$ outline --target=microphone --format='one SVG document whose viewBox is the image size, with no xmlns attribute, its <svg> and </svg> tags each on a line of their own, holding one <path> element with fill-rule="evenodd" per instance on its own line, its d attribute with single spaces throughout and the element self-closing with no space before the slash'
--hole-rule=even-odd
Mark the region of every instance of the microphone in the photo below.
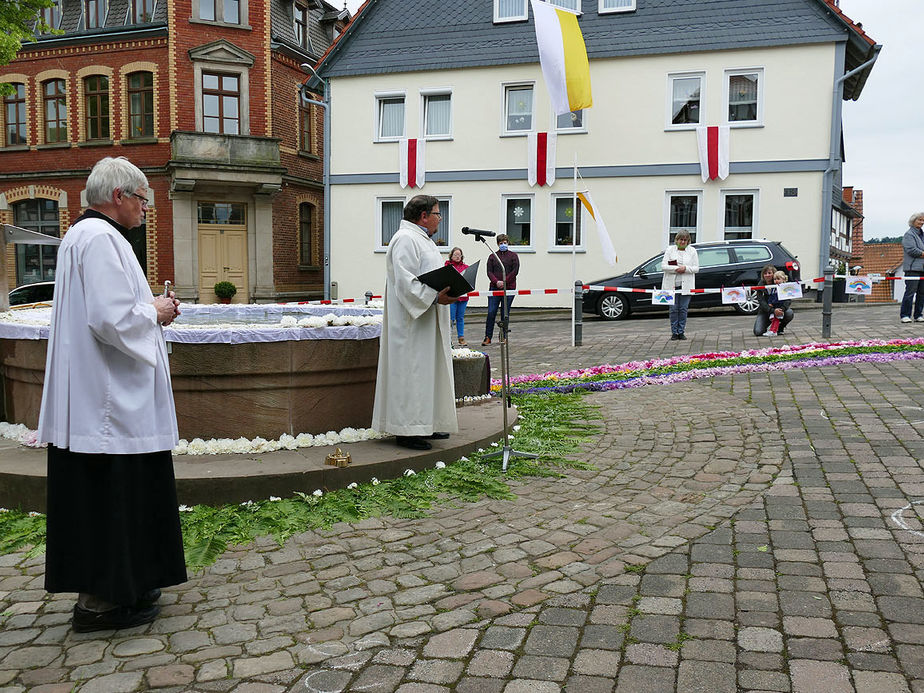
<svg viewBox="0 0 924 693">
<path fill-rule="evenodd" d="M 467 235 L 481 236 L 492 237 L 496 236 L 496 232 L 471 228 L 466 226 L 461 229 L 462 234 Z"/>
</svg>

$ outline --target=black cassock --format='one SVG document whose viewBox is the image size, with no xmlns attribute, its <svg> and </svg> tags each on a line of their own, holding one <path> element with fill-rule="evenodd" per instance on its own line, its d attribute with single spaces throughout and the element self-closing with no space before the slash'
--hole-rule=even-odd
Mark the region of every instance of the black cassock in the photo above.
<svg viewBox="0 0 924 693">
<path fill-rule="evenodd" d="M 133 606 L 144 592 L 185 582 L 187 578 L 178 510 L 172 456 L 170 450 L 140 454 L 96 454 L 76 453 L 49 445 L 47 475 L 47 518 L 45 587 L 47 591 L 88 593 L 118 605 Z"/>
</svg>

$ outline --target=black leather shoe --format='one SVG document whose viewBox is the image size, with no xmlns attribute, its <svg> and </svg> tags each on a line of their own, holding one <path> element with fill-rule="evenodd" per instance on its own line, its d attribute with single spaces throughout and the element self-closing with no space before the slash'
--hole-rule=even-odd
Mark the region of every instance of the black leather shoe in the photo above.
<svg viewBox="0 0 924 693">
<path fill-rule="evenodd" d="M 432 448 L 432 446 L 423 436 L 396 436 L 396 444 L 399 446 L 415 450 L 428 450 Z"/>
<path fill-rule="evenodd" d="M 143 593 L 138 599 L 134 607 L 142 609 L 148 608 L 156 603 L 160 599 L 162 592 L 158 587 Z"/>
<path fill-rule="evenodd" d="M 142 608 L 121 606 L 102 612 L 94 612 L 75 605 L 72 623 L 73 631 L 80 633 L 128 628 L 152 622 L 161 609 L 155 605 Z"/>
<path fill-rule="evenodd" d="M 677 339 L 680 340 L 685 340 L 687 339 L 684 333 L 680 333 L 677 335 Z"/>
<path fill-rule="evenodd" d="M 428 436 L 432 439 L 440 440 L 447 439 L 450 437 L 450 434 L 446 432 L 435 432 Z"/>
<path fill-rule="evenodd" d="M 673 332 L 670 339 L 673 341 L 680 339 L 679 335 Z"/>
</svg>

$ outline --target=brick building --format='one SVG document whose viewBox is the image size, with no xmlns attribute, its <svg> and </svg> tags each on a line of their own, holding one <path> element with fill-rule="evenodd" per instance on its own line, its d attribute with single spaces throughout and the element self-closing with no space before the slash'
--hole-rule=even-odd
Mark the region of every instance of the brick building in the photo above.
<svg viewBox="0 0 924 693">
<path fill-rule="evenodd" d="M 133 231 L 131 240 L 153 288 L 171 279 L 183 301 L 212 302 L 214 282 L 228 279 L 238 286 L 237 302 L 320 297 L 323 293 L 323 111 L 300 101 L 298 88 L 306 76 L 300 65 L 317 61 L 350 17 L 323 0 L 58 0 L 58 7 L 46 11 L 48 23 L 61 31 L 25 45 L 11 64 L 0 67 L 0 81 L 14 85 L 0 108 L 0 222 L 60 236 L 86 206 L 83 184 L 93 163 L 105 156 L 125 156 L 143 169 L 151 184 L 146 225 Z M 54 279 L 55 249 L 42 246 L 9 247 L 10 286 Z"/>
</svg>

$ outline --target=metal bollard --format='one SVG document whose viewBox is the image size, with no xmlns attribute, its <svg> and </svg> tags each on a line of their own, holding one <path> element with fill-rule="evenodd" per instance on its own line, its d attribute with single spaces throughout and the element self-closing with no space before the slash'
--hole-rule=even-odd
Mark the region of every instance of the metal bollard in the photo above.
<svg viewBox="0 0 924 693">
<path fill-rule="evenodd" d="M 574 289 L 574 346 L 582 346 L 582 316 L 583 294 L 583 282 L 575 280 Z"/>
<path fill-rule="evenodd" d="M 373 295 L 374 295 L 372 291 L 366 291 L 365 294 L 365 305 L 369 305 L 372 299 Z"/>
<path fill-rule="evenodd" d="M 830 338 L 831 334 L 831 325 L 833 286 L 834 268 L 829 266 L 824 269 L 824 283 L 822 305 L 822 338 Z"/>
</svg>

